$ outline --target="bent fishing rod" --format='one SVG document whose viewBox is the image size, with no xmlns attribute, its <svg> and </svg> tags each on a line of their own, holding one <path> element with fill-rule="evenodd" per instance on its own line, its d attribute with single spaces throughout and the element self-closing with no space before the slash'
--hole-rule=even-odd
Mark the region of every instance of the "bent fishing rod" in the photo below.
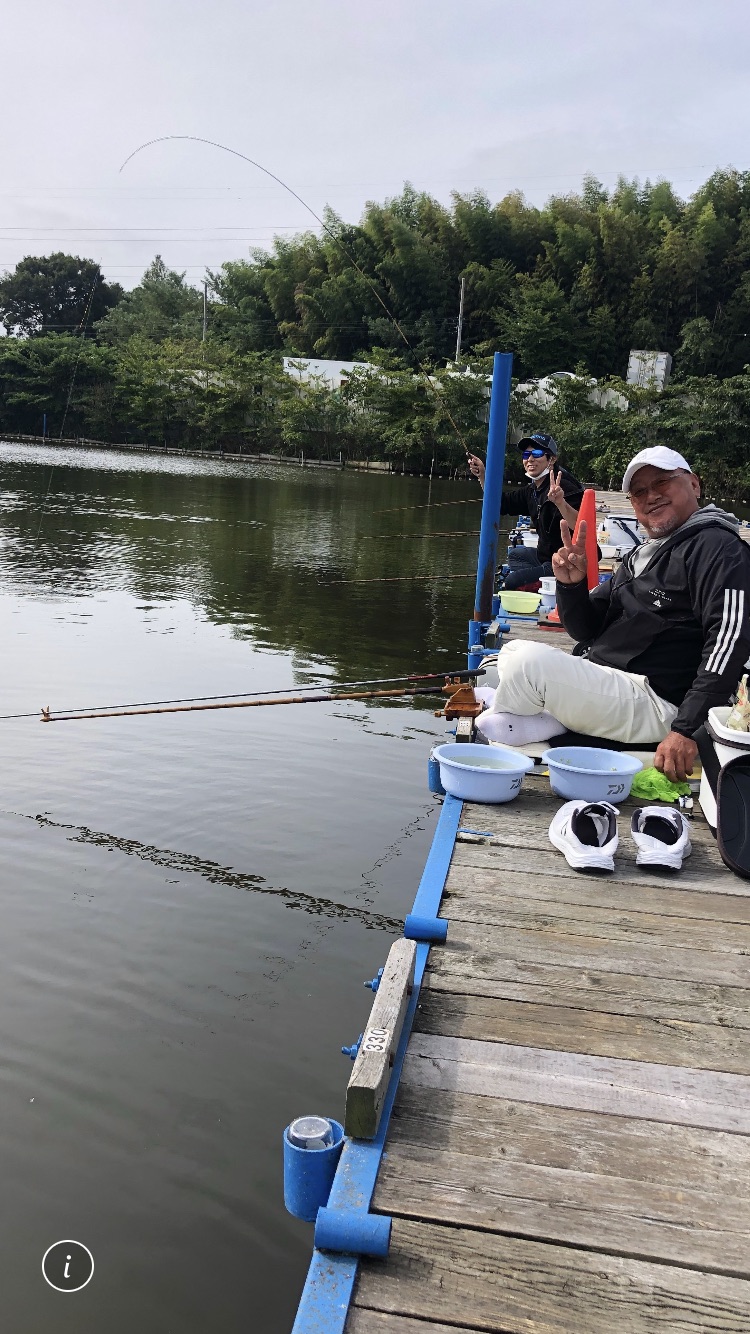
<svg viewBox="0 0 750 1334">
<path fill-rule="evenodd" d="M 334 229 L 323 219 L 301 195 L 271 170 L 240 151 L 204 137 L 186 134 L 163 135 L 145 142 L 132 151 L 119 168 L 120 174 L 139 153 L 157 144 L 176 141 L 187 141 L 203 144 L 222 151 L 243 160 L 276 182 L 308 212 L 345 257 L 365 283 L 397 331 L 410 353 L 415 365 L 440 408 L 442 414 L 451 425 L 467 457 L 471 459 L 471 453 L 462 433 L 445 403 L 443 397 L 420 360 L 409 338 L 376 286 Z"/>
</svg>

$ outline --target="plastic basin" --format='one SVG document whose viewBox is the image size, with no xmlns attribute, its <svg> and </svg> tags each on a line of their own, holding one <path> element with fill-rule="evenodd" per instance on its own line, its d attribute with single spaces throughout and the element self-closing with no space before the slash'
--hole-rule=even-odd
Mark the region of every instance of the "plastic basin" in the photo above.
<svg viewBox="0 0 750 1334">
<path fill-rule="evenodd" d="M 581 798 L 587 801 L 612 801 L 623 800 L 629 795 L 634 776 L 643 766 L 641 761 L 626 753 L 590 747 L 561 746 L 543 752 L 542 761 L 548 765 L 551 788 L 555 794 L 568 800 Z"/>
<path fill-rule="evenodd" d="M 537 610 L 541 599 L 538 593 L 515 591 L 501 591 L 500 596 L 501 606 L 507 611 L 522 614 L 534 614 Z"/>
<path fill-rule="evenodd" d="M 433 753 L 440 766 L 440 778 L 445 791 L 458 798 L 481 803 L 497 804 L 513 800 L 520 792 L 524 775 L 535 766 L 532 759 L 508 747 L 475 743 L 449 743 L 436 748 Z"/>
</svg>

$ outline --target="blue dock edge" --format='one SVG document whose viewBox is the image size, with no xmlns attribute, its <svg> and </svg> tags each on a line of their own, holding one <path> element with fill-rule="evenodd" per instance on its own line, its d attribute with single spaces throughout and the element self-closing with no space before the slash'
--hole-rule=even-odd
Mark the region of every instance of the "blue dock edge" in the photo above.
<svg viewBox="0 0 750 1334">
<path fill-rule="evenodd" d="M 346 1139 L 325 1211 L 328 1218 L 334 1210 L 341 1212 L 343 1232 L 347 1217 L 361 1220 L 366 1217 L 375 1187 L 392 1110 L 417 1007 L 430 945 L 423 939 L 418 941 L 414 983 L 376 1137 L 372 1141 Z M 319 1249 L 315 1247 L 293 1328 L 292 1334 L 343 1334 L 350 1307 L 359 1261 L 357 1254 Z M 462 812 L 463 801 L 446 795 L 410 916 L 426 925 L 436 922 Z"/>
</svg>

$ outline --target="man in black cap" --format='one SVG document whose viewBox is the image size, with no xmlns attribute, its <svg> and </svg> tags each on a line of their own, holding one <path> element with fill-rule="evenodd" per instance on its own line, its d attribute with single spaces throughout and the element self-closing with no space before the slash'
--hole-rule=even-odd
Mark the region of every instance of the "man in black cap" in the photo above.
<svg viewBox="0 0 750 1334">
<path fill-rule="evenodd" d="M 552 555 L 562 547 L 560 524 L 562 518 L 573 530 L 583 496 L 583 487 L 573 475 L 556 463 L 558 452 L 556 441 L 547 433 L 538 432 L 519 441 L 517 448 L 521 451 L 524 470 L 529 481 L 527 486 L 503 489 L 501 514 L 515 515 L 528 514 L 538 535 L 537 550 L 522 546 L 510 549 L 508 560 L 510 571 L 502 584 L 507 591 L 537 583 L 543 577 L 552 577 Z M 485 464 L 476 456 L 469 456 L 470 470 L 484 488 Z"/>
</svg>

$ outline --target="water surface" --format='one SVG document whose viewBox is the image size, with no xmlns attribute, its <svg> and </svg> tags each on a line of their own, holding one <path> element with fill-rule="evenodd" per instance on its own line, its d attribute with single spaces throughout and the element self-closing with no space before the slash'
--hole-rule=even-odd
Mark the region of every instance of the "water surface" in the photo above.
<svg viewBox="0 0 750 1334">
<path fill-rule="evenodd" d="M 314 1111 L 341 1116 L 349 1064 L 338 1050 L 360 1033 L 373 996 L 361 985 L 383 962 L 415 892 L 437 812 L 425 786 L 426 752 L 445 727 L 432 716 L 439 700 L 358 701 L 45 724 L 33 718 L 2 721 L 0 792 L 3 928 L 0 934 L 0 1046 L 3 1257 L 2 1329 L 10 1334 L 248 1334 L 278 1334 L 290 1328 L 310 1255 L 312 1229 L 286 1216 L 281 1196 L 281 1131 L 293 1116 Z M 4 647 L 0 714 L 295 687 L 462 666 L 473 580 L 447 578 L 475 566 L 480 505 L 444 504 L 476 497 L 469 485 L 307 469 L 2 445 L 0 449 L 0 612 Z M 62 1296 L 43 1283 L 40 1260 L 48 1246 L 64 1237 L 83 1241 L 94 1253 L 96 1273 L 85 1291 Z M 404 574 L 447 577 L 398 582 Z"/>
</svg>

